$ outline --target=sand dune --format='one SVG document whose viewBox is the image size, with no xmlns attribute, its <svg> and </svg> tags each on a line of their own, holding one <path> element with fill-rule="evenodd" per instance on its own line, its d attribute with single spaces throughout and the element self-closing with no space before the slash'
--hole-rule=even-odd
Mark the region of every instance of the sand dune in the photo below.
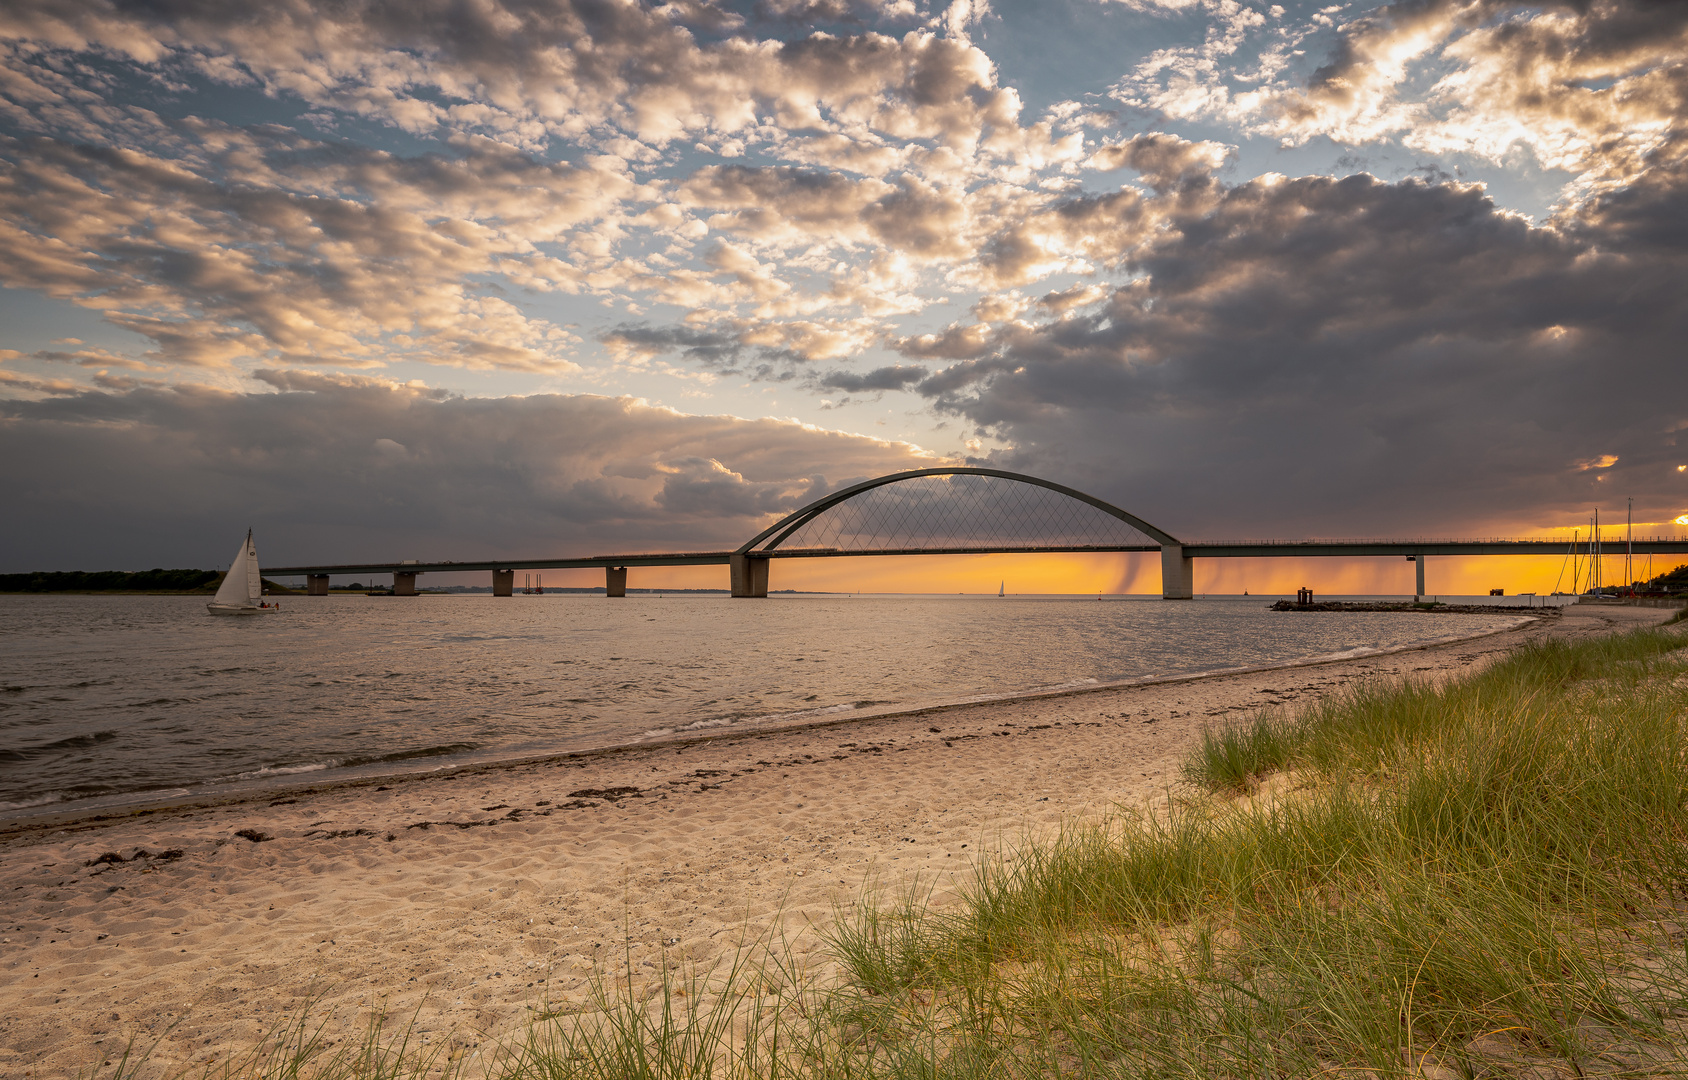
<svg viewBox="0 0 1688 1080">
<path fill-rule="evenodd" d="M 290 1020 L 308 1000 L 336 1034 L 352 1034 L 373 1002 L 405 1016 L 417 1009 L 428 1040 L 510 1035 L 535 1003 L 581 997 L 594 964 L 631 959 L 639 970 L 684 958 L 708 961 L 777 922 L 805 951 L 817 947 L 808 931 L 875 877 L 887 889 L 926 873 L 942 899 L 982 850 L 1073 817 L 1167 798 L 1181 757 L 1203 726 L 1268 705 L 1293 705 L 1365 678 L 1457 673 L 1540 635 L 1583 636 L 1667 618 L 1657 609 L 1575 607 L 1560 617 L 1473 641 L 1322 665 L 967 706 L 807 730 L 729 736 L 702 742 L 324 788 L 281 789 L 260 800 L 154 808 L 97 820 L 39 820 L 0 828 L 0 1077 L 70 1077 L 169 1030 L 154 1057 L 160 1067 L 222 1059 Z"/>
</svg>

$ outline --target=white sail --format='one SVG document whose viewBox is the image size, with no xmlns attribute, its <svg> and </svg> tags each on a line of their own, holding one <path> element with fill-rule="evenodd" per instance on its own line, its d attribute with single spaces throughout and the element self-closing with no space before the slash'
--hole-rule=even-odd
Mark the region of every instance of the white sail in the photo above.
<svg viewBox="0 0 1688 1080">
<path fill-rule="evenodd" d="M 257 605 L 261 592 L 261 581 L 255 548 L 250 530 L 223 580 L 211 604 L 220 607 L 244 607 Z"/>
</svg>

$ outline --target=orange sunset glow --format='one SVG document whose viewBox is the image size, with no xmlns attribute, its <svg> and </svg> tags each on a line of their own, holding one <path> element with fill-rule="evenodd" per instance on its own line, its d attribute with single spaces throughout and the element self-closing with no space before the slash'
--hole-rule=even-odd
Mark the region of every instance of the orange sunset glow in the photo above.
<svg viewBox="0 0 1688 1080">
<path fill-rule="evenodd" d="M 1152 554 L 995 555 L 921 556 L 773 560 L 769 589 L 845 593 L 995 594 L 1001 582 L 1009 594 L 1160 594 L 1160 557 Z M 1196 559 L 1195 590 L 1198 594 L 1289 596 L 1304 586 L 1327 595 L 1413 595 L 1416 581 L 1414 564 L 1398 557 L 1370 558 Z M 1484 595 L 1497 587 L 1509 594 L 1572 591 L 1571 566 L 1565 557 L 1523 556 L 1433 556 L 1427 564 L 1427 588 L 1431 595 Z M 726 589 L 726 567 L 636 567 L 629 570 L 628 587 L 635 589 Z M 603 585 L 602 570 L 550 570 L 540 572 L 545 586 L 595 589 Z M 1636 581 L 1667 572 L 1688 559 L 1638 556 L 1635 561 Z M 1609 585 L 1624 582 L 1624 555 L 1602 555 L 1602 580 Z M 1581 583 L 1587 588 L 1589 569 L 1586 556 L 1582 556 Z"/>
</svg>

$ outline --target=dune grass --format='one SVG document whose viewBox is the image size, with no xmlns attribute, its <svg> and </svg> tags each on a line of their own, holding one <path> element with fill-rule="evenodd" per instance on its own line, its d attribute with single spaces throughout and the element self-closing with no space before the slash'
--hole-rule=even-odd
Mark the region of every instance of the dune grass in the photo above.
<svg viewBox="0 0 1688 1080">
<path fill-rule="evenodd" d="M 1683 1075 L 1688 1061 L 1688 849 L 1688 665 L 1677 632 L 1655 629 L 1589 641 L 1532 644 L 1480 672 L 1446 681 L 1368 685 L 1291 714 L 1270 712 L 1207 736 L 1185 764 L 1183 796 L 1162 814 L 1126 813 L 1000 852 L 982 862 L 959 903 L 933 911 L 918 888 L 844 909 L 826 934 L 832 973 L 802 968 L 788 947 L 743 951 L 719 972 L 646 983 L 603 975 L 591 1007 L 570 1016 L 545 1016 L 470 1071 L 509 1080 L 716 1077 L 866 1078 L 1468 1076 L 1530 1068 L 1567 1076 Z M 466 1063 L 419 1059 L 372 1036 L 363 1051 L 263 1062 L 217 1076 L 354 1078 L 441 1075 Z"/>
<path fill-rule="evenodd" d="M 1185 779 L 1218 795 L 1255 791 L 1266 777 L 1285 778 L 1275 795 L 1187 803 L 1167 816 L 1077 827 L 986 865 L 954 915 L 857 912 L 833 937 L 853 974 L 856 1010 L 880 1017 L 883 1031 L 951 1031 L 969 1062 L 988 1046 L 989 1067 L 958 1075 L 1191 1076 L 1314 1075 L 1338 1069 L 1406 1076 L 1435 1061 L 1469 1072 L 1503 1057 L 1545 1058 L 1586 1074 L 1614 1072 L 1617 1062 L 1679 1057 L 1685 1033 L 1666 1021 L 1688 1015 L 1688 962 L 1677 925 L 1688 866 L 1688 696 L 1678 635 L 1660 629 L 1574 644 L 1548 642 L 1526 648 L 1478 674 L 1448 682 L 1373 685 L 1319 703 L 1294 716 L 1266 714 L 1239 728 L 1212 732 L 1188 762 Z M 882 1004 L 914 991 L 945 1001 L 930 1028 L 890 1022 Z"/>
</svg>

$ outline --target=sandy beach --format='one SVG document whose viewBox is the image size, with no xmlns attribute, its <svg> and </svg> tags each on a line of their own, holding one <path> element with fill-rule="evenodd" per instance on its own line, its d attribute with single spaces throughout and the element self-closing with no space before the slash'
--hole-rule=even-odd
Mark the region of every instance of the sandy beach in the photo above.
<svg viewBox="0 0 1688 1080">
<path fill-rule="evenodd" d="M 379 999 L 390 1014 L 411 1016 L 429 1041 L 513 1036 L 534 1004 L 582 998 L 594 964 L 706 962 L 777 922 L 803 953 L 819 945 L 810 930 L 874 879 L 887 891 L 925 874 L 940 904 L 982 851 L 1072 818 L 1163 801 L 1174 792 L 1179 761 L 1203 728 L 1266 706 L 1296 706 L 1364 679 L 1443 676 L 1472 669 L 1540 635 L 1579 637 L 1663 621 L 1670 610 L 1582 605 L 1496 635 L 1369 658 L 939 709 L 828 726 L 327 787 L 287 789 L 248 801 L 163 807 L 88 819 L 39 819 L 0 827 L 0 1078 L 75 1076 L 164 1034 L 153 1060 L 166 1068 L 227 1058 L 290 1020 L 307 1000 L 335 1033 L 354 1031 Z"/>
</svg>

